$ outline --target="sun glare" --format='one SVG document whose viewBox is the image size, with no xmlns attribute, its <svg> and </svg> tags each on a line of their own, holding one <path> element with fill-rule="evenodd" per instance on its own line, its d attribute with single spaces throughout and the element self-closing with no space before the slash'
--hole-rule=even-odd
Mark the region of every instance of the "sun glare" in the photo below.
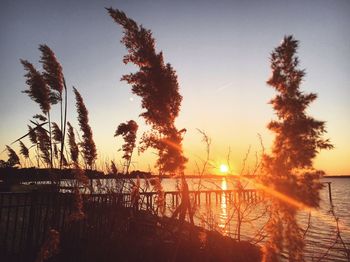
<svg viewBox="0 0 350 262">
<path fill-rule="evenodd" d="M 226 173 L 224 174 L 228 173 L 229 169 L 227 165 L 223 164 L 221 164 L 220 167 L 220 172 L 222 173 Z"/>
</svg>

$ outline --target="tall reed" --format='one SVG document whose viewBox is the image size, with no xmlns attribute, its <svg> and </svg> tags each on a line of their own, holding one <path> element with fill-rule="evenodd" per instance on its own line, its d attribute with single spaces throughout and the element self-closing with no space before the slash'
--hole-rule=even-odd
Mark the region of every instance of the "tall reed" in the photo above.
<svg viewBox="0 0 350 262">
<path fill-rule="evenodd" d="M 40 45 L 39 48 L 42 54 L 40 62 L 42 63 L 44 71 L 43 76 L 47 84 L 51 88 L 50 96 L 52 104 L 59 102 L 60 104 L 60 116 L 61 120 L 60 129 L 63 132 L 61 141 L 60 142 L 61 146 L 60 151 L 60 168 L 62 168 L 64 147 L 64 142 L 66 126 L 66 121 L 67 99 L 67 91 L 64 78 L 62 67 L 58 61 L 53 51 L 46 45 Z M 65 113 L 63 119 L 63 101 L 62 97 L 63 89 L 65 90 Z"/>
<path fill-rule="evenodd" d="M 74 86 L 73 89 L 76 99 L 76 107 L 78 114 L 78 120 L 80 127 L 80 128 L 83 133 L 82 138 L 83 140 L 81 144 L 82 148 L 82 152 L 83 154 L 86 167 L 92 169 L 93 165 L 94 164 L 97 157 L 97 153 L 95 144 L 93 138 L 92 130 L 89 124 L 88 113 L 87 109 L 85 105 L 82 97 L 78 91 Z"/>
<path fill-rule="evenodd" d="M 124 153 L 123 157 L 126 161 L 126 169 L 125 173 L 128 174 L 132 156 L 134 148 L 135 148 L 136 144 L 136 135 L 138 128 L 138 127 L 137 123 L 133 120 L 129 120 L 128 122 L 120 124 L 115 132 L 115 133 L 114 137 L 122 135 L 125 142 L 122 147 Z"/>
<path fill-rule="evenodd" d="M 43 77 L 35 68 L 31 63 L 26 60 L 20 60 L 24 68 L 27 73 L 25 74 L 26 80 L 26 84 L 28 85 L 28 89 L 22 92 L 25 93 L 34 101 L 38 103 L 43 113 L 48 117 L 50 137 L 49 135 L 49 148 L 50 152 L 49 156 L 50 162 L 50 167 L 53 168 L 52 161 L 52 155 L 51 132 L 51 124 L 50 113 L 51 105 L 50 90 Z"/>
<path fill-rule="evenodd" d="M 75 136 L 73 128 L 68 120 L 67 124 L 68 128 L 68 141 L 70 152 L 70 157 L 74 164 L 77 166 L 79 161 L 78 159 L 79 155 L 79 149 L 75 139 Z"/>
<path fill-rule="evenodd" d="M 8 160 L 7 162 L 9 166 L 21 165 L 20 162 L 19 158 L 17 154 L 10 146 L 6 145 L 6 147 L 8 154 Z"/>
<path fill-rule="evenodd" d="M 47 132 L 43 127 L 39 126 L 35 128 L 36 135 L 38 142 L 38 146 L 41 152 L 41 157 L 44 161 L 45 163 L 51 167 L 52 167 L 53 162 L 52 155 L 52 148 L 51 139 Z M 51 153 L 50 151 L 51 149 Z"/>
</svg>

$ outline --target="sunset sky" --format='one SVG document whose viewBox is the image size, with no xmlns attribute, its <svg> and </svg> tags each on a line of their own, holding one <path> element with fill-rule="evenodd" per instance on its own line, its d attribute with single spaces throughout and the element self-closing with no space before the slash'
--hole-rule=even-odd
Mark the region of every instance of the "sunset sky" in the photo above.
<svg viewBox="0 0 350 262">
<path fill-rule="evenodd" d="M 230 163 L 233 173 L 239 173 L 247 150 L 251 145 L 250 167 L 254 166 L 255 152 L 260 153 L 261 148 L 257 133 L 261 134 L 266 151 L 270 148 L 274 136 L 265 126 L 275 116 L 268 102 L 274 95 L 274 90 L 265 83 L 270 74 L 269 57 L 271 52 L 281 41 L 284 35 L 292 34 L 300 41 L 299 56 L 302 68 L 306 69 L 306 77 L 301 89 L 307 92 L 315 92 L 320 97 L 310 106 L 309 113 L 316 118 L 327 122 L 328 136 L 335 145 L 335 150 L 321 152 L 315 161 L 315 167 L 324 170 L 331 175 L 350 175 L 350 36 L 349 32 L 350 18 L 350 1 L 345 0 L 313 1 L 163 1 L 150 0 L 128 1 L 18 1 L 2 0 L 0 4 L 0 55 L 1 60 L 0 79 L 0 152 L 7 145 L 27 132 L 27 125 L 33 115 L 40 112 L 38 105 L 20 92 L 26 89 L 24 70 L 18 59 L 27 59 L 40 69 L 38 45 L 44 43 L 51 47 L 62 65 L 69 90 L 68 120 L 78 129 L 72 85 L 79 90 L 89 111 L 89 117 L 99 155 L 99 166 L 113 158 L 119 165 L 122 153 L 117 151 L 121 147 L 122 139 L 112 137 L 119 123 L 133 119 L 141 125 L 139 136 L 147 129 L 139 115 L 141 111 L 140 99 L 131 93 L 131 87 L 120 81 L 122 75 L 137 70 L 132 66 L 125 66 L 121 60 L 127 49 L 121 44 L 122 30 L 108 15 L 104 7 L 120 8 L 130 17 L 152 31 L 157 43 L 157 51 L 163 50 L 166 62 L 172 63 L 177 72 L 183 101 L 180 115 L 177 120 L 177 127 L 187 129 L 184 141 L 184 151 L 189 160 L 186 171 L 192 174 L 205 156 L 205 148 L 197 128 L 206 132 L 212 138 L 211 159 L 217 170 L 225 161 L 230 147 Z M 154 165 L 154 152 L 150 151 L 134 158 L 134 169 L 147 170 Z M 54 106 L 53 120 L 59 121 L 58 115 L 59 107 Z M 6 159 L 6 152 L 2 152 L 0 159 Z M 25 145 L 29 146 L 29 142 L 24 140 Z"/>
</svg>

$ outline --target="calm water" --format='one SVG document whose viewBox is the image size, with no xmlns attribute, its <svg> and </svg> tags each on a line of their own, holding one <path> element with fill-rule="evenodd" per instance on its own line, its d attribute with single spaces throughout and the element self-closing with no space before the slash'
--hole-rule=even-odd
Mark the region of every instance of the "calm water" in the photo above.
<svg viewBox="0 0 350 262">
<path fill-rule="evenodd" d="M 335 218 L 331 210 L 332 206 L 329 199 L 329 191 L 326 185 L 321 191 L 321 203 L 320 208 L 311 212 L 310 216 L 308 212 L 300 212 L 298 216 L 299 223 L 304 229 L 308 228 L 305 235 L 306 249 L 306 257 L 307 261 L 349 261 L 345 252 L 350 249 L 350 178 L 325 178 L 322 182 L 331 182 L 332 200 L 334 208 L 334 214 L 339 218 L 338 223 L 340 231 L 340 238 L 337 232 L 337 226 Z M 222 195 L 221 200 L 217 205 L 212 199 L 212 204 L 207 204 L 202 200 L 201 205 L 197 207 L 196 218 L 197 223 L 209 229 L 215 229 L 234 238 L 238 238 L 237 215 L 237 207 Z M 240 207 L 242 215 L 242 224 L 240 228 L 241 239 L 245 239 L 257 243 L 262 244 L 266 236 L 264 230 L 264 226 L 268 218 L 263 204 L 254 204 L 248 205 L 242 204 Z M 202 190 L 209 189 L 234 189 L 236 186 L 236 180 L 228 178 L 221 178 L 219 179 L 203 180 L 201 186 Z M 172 190 L 176 189 L 175 181 L 165 179 L 162 183 L 164 190 Z M 190 179 L 189 184 L 192 189 L 198 189 L 198 179 Z M 248 183 L 247 188 L 252 187 Z"/>
<path fill-rule="evenodd" d="M 301 211 L 298 215 L 298 221 L 302 228 L 306 231 L 305 235 L 306 249 L 305 256 L 307 261 L 350 261 L 346 254 L 346 250 L 350 250 L 350 178 L 324 178 L 322 182 L 331 182 L 332 200 L 331 204 L 329 197 L 329 192 L 327 184 L 321 191 L 321 199 L 320 208 L 311 212 Z M 254 243 L 261 244 L 266 240 L 266 234 L 264 230 L 268 217 L 264 203 L 256 204 L 242 204 L 238 206 L 226 199 L 225 195 L 221 195 L 221 201 L 216 202 L 213 194 L 211 204 L 206 204 L 204 195 L 202 195 L 202 200 L 200 205 L 196 207 L 195 220 L 196 224 L 200 225 L 206 228 L 219 231 L 236 239 L 240 236 L 240 239 L 248 240 Z M 202 180 L 200 184 L 198 179 L 188 179 L 190 190 L 227 189 L 235 189 L 237 186 L 237 181 L 233 178 L 222 178 Z M 177 180 L 173 179 L 162 179 L 162 186 L 164 191 L 172 191 L 178 189 Z M 174 209 L 169 201 L 167 210 L 167 214 L 171 215 Z M 240 227 L 237 227 L 238 213 L 240 213 L 242 223 Z M 253 188 L 254 186 L 248 183 L 241 183 L 247 188 Z M 337 234 L 337 229 L 336 216 L 338 219 L 338 224 L 340 235 Z M 145 189 L 145 181 L 141 181 L 141 188 Z M 333 203 L 334 214 L 331 212 L 332 208 Z M 239 207 L 241 212 L 236 212 Z M 116 185 L 108 185 L 113 187 Z"/>
</svg>

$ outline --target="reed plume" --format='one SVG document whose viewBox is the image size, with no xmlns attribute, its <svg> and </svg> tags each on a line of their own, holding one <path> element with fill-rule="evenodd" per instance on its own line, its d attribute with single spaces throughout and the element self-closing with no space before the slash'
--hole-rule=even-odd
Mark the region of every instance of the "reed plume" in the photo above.
<svg viewBox="0 0 350 262">
<path fill-rule="evenodd" d="M 20 153 L 27 159 L 29 159 L 29 150 L 22 141 L 19 141 L 20 147 Z"/>
<path fill-rule="evenodd" d="M 56 230 L 54 229 L 50 229 L 48 233 L 48 235 L 45 241 L 41 247 L 36 259 L 35 262 L 43 262 L 47 260 L 55 255 L 59 252 L 60 237 L 60 233 Z"/>
<path fill-rule="evenodd" d="M 73 171 L 73 175 L 76 182 L 74 188 L 74 195 L 73 210 L 69 217 L 70 222 L 71 221 L 77 221 L 82 220 L 85 216 L 85 214 L 83 208 L 83 199 L 81 194 L 79 190 L 80 187 L 83 186 L 83 188 L 87 188 L 89 184 L 89 179 L 85 174 L 84 170 L 81 169 L 78 164 L 74 163 L 75 167 Z M 92 193 L 93 188 L 91 187 L 90 189 Z"/>
<path fill-rule="evenodd" d="M 75 136 L 73 128 L 70 123 L 71 122 L 67 122 L 68 128 L 68 140 L 70 151 L 70 156 L 72 161 L 77 165 L 78 165 L 78 163 L 79 149 L 77 144 L 75 140 Z"/>
<path fill-rule="evenodd" d="M 55 158 L 57 159 L 59 158 L 58 154 L 59 156 L 58 147 L 57 149 L 57 145 L 55 142 L 53 145 L 53 150 Z"/>
<path fill-rule="evenodd" d="M 35 128 L 36 135 L 38 142 L 39 148 L 42 154 L 41 153 L 41 158 L 43 159 L 45 163 L 51 166 L 52 166 L 52 161 L 50 151 L 51 143 L 50 138 L 47 131 L 43 128 L 43 127 L 39 126 Z"/>
<path fill-rule="evenodd" d="M 113 162 L 115 161 L 111 161 L 110 169 L 112 173 L 112 174 L 117 175 L 118 173 L 118 171 L 115 163 Z"/>
<path fill-rule="evenodd" d="M 74 189 L 73 210 L 71 214 L 69 215 L 68 220 L 69 221 L 73 222 L 74 221 L 79 221 L 85 218 L 85 214 L 83 210 L 83 200 L 78 188 L 76 186 Z"/>
<path fill-rule="evenodd" d="M 62 167 L 63 159 L 64 144 L 66 128 L 66 123 L 67 101 L 67 91 L 64 78 L 62 67 L 58 61 L 53 51 L 46 45 L 40 45 L 39 48 L 42 54 L 40 62 L 41 62 L 44 70 L 43 76 L 47 84 L 50 88 L 50 99 L 52 104 L 60 103 L 61 128 L 60 128 L 62 133 L 60 142 L 61 144 L 60 155 L 60 168 Z M 65 91 L 65 114 L 63 120 L 63 103 L 62 98 L 63 88 Z"/>
<path fill-rule="evenodd" d="M 268 123 L 268 128 L 275 133 L 275 137 L 270 154 L 263 154 L 262 169 L 264 175 L 261 179 L 265 186 L 270 187 L 302 204 L 312 207 L 319 207 L 320 199 L 320 190 L 322 186 L 320 179 L 325 172 L 313 168 L 313 161 L 320 150 L 334 148 L 329 140 L 322 137 L 326 134 L 325 122 L 317 120 L 308 115 L 307 108 L 317 98 L 316 94 L 303 92 L 300 87 L 305 75 L 305 70 L 299 68 L 299 60 L 297 53 L 299 42 L 291 35 L 285 37 L 280 45 L 273 50 L 270 61 L 272 74 L 266 83 L 276 90 L 277 94 L 270 102 L 278 118 Z M 276 261 L 285 248 L 288 253 L 289 261 L 304 261 L 304 240 L 301 228 L 297 221 L 297 215 L 299 208 L 288 204 L 275 197 L 271 197 L 271 218 L 266 227 L 270 239 L 266 241 L 263 261 Z"/>
<path fill-rule="evenodd" d="M 57 142 L 61 143 L 62 141 L 62 134 L 61 130 L 57 124 L 58 123 L 53 122 L 52 125 L 52 131 L 53 139 Z"/>
<path fill-rule="evenodd" d="M 179 114 L 182 98 L 179 89 L 176 72 L 170 64 L 164 62 L 163 53 L 155 51 L 155 41 L 151 31 L 138 24 L 132 19 L 126 16 L 125 13 L 117 9 L 107 8 L 109 14 L 115 22 L 122 26 L 124 35 L 121 41 L 129 51 L 123 59 L 124 64 L 132 63 L 138 67 L 139 71 L 129 74 L 123 76 L 121 80 L 125 81 L 132 86 L 132 92 L 142 98 L 141 105 L 145 111 L 140 114 L 152 128 L 152 132 L 144 135 L 141 141 L 144 149 L 150 148 L 155 148 L 158 152 L 159 157 L 156 165 L 159 169 L 159 173 L 166 173 L 171 174 L 175 172 L 183 173 L 185 164 L 187 161 L 183 154 L 182 145 L 182 130 L 179 132 L 175 125 L 175 120 Z"/>
<path fill-rule="evenodd" d="M 63 156 L 62 161 L 62 165 L 66 167 L 68 167 L 68 162 L 64 154 L 61 156 Z"/>
<path fill-rule="evenodd" d="M 28 133 L 29 138 L 33 145 L 37 145 L 38 141 L 37 135 L 36 134 L 35 129 L 34 129 L 30 126 L 28 125 L 29 132 Z"/>
<path fill-rule="evenodd" d="M 32 64 L 25 60 L 20 60 L 24 68 L 27 72 L 24 76 L 27 78 L 26 82 L 29 88 L 29 89 L 22 91 L 25 93 L 33 100 L 38 103 L 43 113 L 47 114 L 48 118 L 50 135 L 49 138 L 49 148 L 50 152 L 49 156 L 50 162 L 50 167 L 52 167 L 52 152 L 51 135 L 50 112 L 51 105 L 50 90 L 43 77 L 35 68 Z"/>
<path fill-rule="evenodd" d="M 40 73 L 35 68 L 31 63 L 26 60 L 20 60 L 24 68 L 27 72 L 25 75 L 26 79 L 26 84 L 28 85 L 28 89 L 21 92 L 28 94 L 29 97 L 34 101 L 39 104 L 40 107 L 43 113 L 46 114 L 49 112 L 50 108 L 50 91 L 44 79 Z"/>
<path fill-rule="evenodd" d="M 47 118 L 44 116 L 40 114 L 37 114 L 33 116 L 34 119 L 38 119 L 38 120 L 43 122 L 47 121 Z"/>
<path fill-rule="evenodd" d="M 20 162 L 19 158 L 17 154 L 12 148 L 7 145 L 6 144 L 6 148 L 8 152 L 8 160 L 7 162 L 9 166 L 21 165 Z"/>
<path fill-rule="evenodd" d="M 37 166 L 40 167 L 39 158 L 39 152 L 38 154 L 39 150 L 38 139 L 36 134 L 35 129 L 34 130 L 31 126 L 27 125 L 28 127 L 28 131 L 29 129 L 28 133 L 29 139 L 33 145 L 34 146 L 36 147 L 36 154 Z"/>
<path fill-rule="evenodd" d="M 52 91 L 50 95 L 53 96 L 51 102 L 56 102 L 56 103 L 62 99 L 63 83 L 63 78 L 62 67 L 58 61 L 53 51 L 46 45 L 40 45 L 39 48 L 42 54 L 40 62 L 42 63 L 43 67 L 44 70 L 43 75 L 45 81 Z"/>
<path fill-rule="evenodd" d="M 156 201 L 157 208 L 160 212 L 160 213 L 163 217 L 165 213 L 165 204 L 166 206 L 165 198 L 165 193 L 163 187 L 159 178 L 154 178 L 150 180 L 150 184 L 152 185 L 154 190 L 157 192 L 157 196 Z"/>
<path fill-rule="evenodd" d="M 127 174 L 131 163 L 131 159 L 133 152 L 134 149 L 136 145 L 136 134 L 138 129 L 138 125 L 137 124 L 134 120 L 130 120 L 129 122 L 123 123 L 120 124 L 117 129 L 114 136 L 122 136 L 125 142 L 122 147 L 124 153 L 123 157 L 126 161 L 126 172 Z"/>
<path fill-rule="evenodd" d="M 93 138 L 92 130 L 88 122 L 89 121 L 88 116 L 88 112 L 82 97 L 76 88 L 72 87 L 75 94 L 76 100 L 76 106 L 78 114 L 78 120 L 80 127 L 80 128 L 83 133 L 82 138 L 83 140 L 81 144 L 84 158 L 87 167 L 91 169 L 97 157 L 96 147 Z"/>
</svg>

